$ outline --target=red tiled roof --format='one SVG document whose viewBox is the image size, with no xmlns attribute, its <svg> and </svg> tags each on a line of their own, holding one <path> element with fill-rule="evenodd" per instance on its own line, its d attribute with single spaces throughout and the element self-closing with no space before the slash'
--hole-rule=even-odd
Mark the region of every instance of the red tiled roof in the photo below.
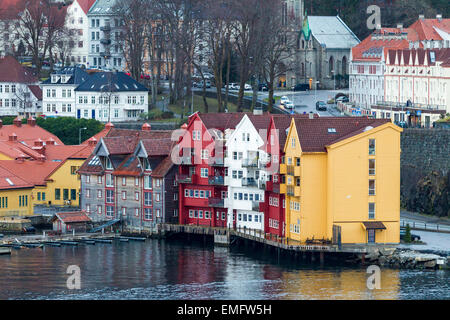
<svg viewBox="0 0 450 320">
<path fill-rule="evenodd" d="M 368 127 L 374 128 L 387 123 L 391 122 L 390 119 L 375 119 L 348 117 L 323 117 L 315 119 L 296 119 L 295 123 L 301 147 L 303 152 L 326 152 L 326 146 L 336 143 L 361 133 Z M 329 129 L 334 128 L 336 132 L 330 133 Z"/>
<path fill-rule="evenodd" d="M 38 100 L 42 100 L 42 89 L 37 85 L 28 85 L 28 87 L 29 89 Z"/>
<path fill-rule="evenodd" d="M 170 155 L 170 154 L 175 142 L 170 139 L 171 138 L 168 138 L 164 139 L 143 139 L 141 140 L 146 152 L 149 157 L 154 156 L 163 156 Z"/>
<path fill-rule="evenodd" d="M 26 161 L 4 160 L 0 160 L 0 166 L 17 176 L 31 184 L 41 186 L 46 184 L 46 178 L 58 168 L 63 162 L 43 161 Z"/>
<path fill-rule="evenodd" d="M 33 84 L 38 82 L 38 79 L 35 77 L 20 64 L 14 57 L 10 56 L 6 56 L 0 60 L 0 82 L 7 82 L 29 84 Z"/>
<path fill-rule="evenodd" d="M 77 0 L 77 1 L 84 12 L 86 14 L 87 14 L 89 10 L 95 2 L 97 0 Z"/>
<path fill-rule="evenodd" d="M 403 56 L 404 65 L 416 65 L 416 59 L 419 65 L 423 65 L 425 60 L 425 56 L 427 57 L 427 61 L 428 65 L 435 65 L 436 62 L 442 62 L 442 66 L 448 66 L 450 63 L 450 48 L 443 48 L 439 49 L 414 49 L 392 50 L 388 50 L 389 61 L 388 65 L 396 65 L 396 57 L 399 65 Z M 435 62 L 432 62 L 431 56 L 431 52 L 434 52 Z M 411 56 L 413 61 L 409 61 Z"/>
<path fill-rule="evenodd" d="M 273 115 L 272 116 L 274 121 L 275 129 L 278 129 L 279 144 L 280 148 L 284 147 L 287 136 L 286 131 L 290 126 L 292 118 L 297 119 L 304 118 L 308 118 L 310 114 L 297 114 L 291 115 L 279 114 L 275 114 Z M 316 114 L 313 115 L 316 119 L 319 116 Z"/>
<path fill-rule="evenodd" d="M 55 135 L 42 128 L 37 125 L 21 124 L 21 126 L 19 127 L 13 124 L 14 125 L 2 125 L 0 128 L 0 141 L 8 141 L 11 134 L 15 133 L 17 136 L 17 140 L 21 142 L 25 142 L 28 146 L 33 146 L 35 140 L 39 138 L 43 140 L 44 142 L 49 140 L 51 138 L 59 145 L 64 145 L 60 139 Z"/>
<path fill-rule="evenodd" d="M 245 113 L 197 113 L 197 114 L 207 129 L 217 129 L 223 131 L 226 129 L 231 129 L 235 128 L 237 124 L 241 121 Z M 249 115 L 252 113 L 246 113 Z"/>
<path fill-rule="evenodd" d="M 443 40 L 441 36 L 436 30 L 435 28 L 442 30 L 450 34 L 450 19 L 440 19 L 442 20 L 434 19 L 419 19 L 408 28 L 412 29 L 416 31 L 420 40 Z"/>
<path fill-rule="evenodd" d="M 27 188 L 33 188 L 34 185 L 24 180 L 8 170 L 6 168 L 0 167 L 0 190 L 10 189 Z"/>
<path fill-rule="evenodd" d="M 11 20 L 16 19 L 18 18 L 18 14 L 24 10 L 25 6 L 25 1 L 23 0 L 1 0 L 0 3 L 0 19 L 3 20 Z"/>
<path fill-rule="evenodd" d="M 53 217 L 52 222 L 56 220 L 57 219 L 59 219 L 65 223 L 65 224 L 70 223 L 87 222 L 91 222 L 91 219 L 82 211 L 76 211 L 74 212 L 62 212 L 58 213 Z"/>
<path fill-rule="evenodd" d="M 167 156 L 169 157 L 164 158 L 159 164 L 152 172 L 152 176 L 155 177 L 161 178 L 165 176 L 170 170 L 173 166 L 174 165 L 171 159 L 171 156 Z"/>
</svg>

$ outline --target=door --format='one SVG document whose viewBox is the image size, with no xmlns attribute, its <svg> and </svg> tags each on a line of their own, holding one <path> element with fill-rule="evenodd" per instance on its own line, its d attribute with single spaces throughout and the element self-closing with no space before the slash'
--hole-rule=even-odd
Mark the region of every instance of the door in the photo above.
<svg viewBox="0 0 450 320">
<path fill-rule="evenodd" d="M 95 119 L 95 109 L 93 109 L 92 112 L 92 119 Z"/>
<path fill-rule="evenodd" d="M 77 111 L 77 119 L 80 119 L 81 117 L 81 111 L 79 108 Z"/>
<path fill-rule="evenodd" d="M 368 234 L 368 243 L 375 243 L 375 229 L 369 229 L 367 230 Z"/>
<path fill-rule="evenodd" d="M 426 128 L 430 128 L 430 116 L 425 116 L 425 126 Z"/>
</svg>

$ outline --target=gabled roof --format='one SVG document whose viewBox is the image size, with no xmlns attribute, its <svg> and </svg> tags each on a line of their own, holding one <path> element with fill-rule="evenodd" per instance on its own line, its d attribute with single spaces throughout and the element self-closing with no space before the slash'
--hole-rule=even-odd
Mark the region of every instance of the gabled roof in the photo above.
<svg viewBox="0 0 450 320">
<path fill-rule="evenodd" d="M 360 42 L 358 38 L 351 30 L 342 20 L 339 16 L 308 16 L 307 18 L 311 32 L 315 39 L 323 46 L 327 48 L 344 48 L 349 49 L 355 46 Z"/>
<path fill-rule="evenodd" d="M 326 152 L 326 146 L 344 140 L 368 130 L 391 122 L 390 119 L 375 119 L 348 117 L 322 117 L 315 119 L 296 119 L 295 124 L 302 151 L 305 152 Z"/>
<path fill-rule="evenodd" d="M 166 156 L 171 154 L 171 151 L 176 141 L 172 141 L 169 137 L 164 139 L 142 139 L 141 142 L 148 156 L 148 157 L 155 156 Z"/>
<path fill-rule="evenodd" d="M 412 65 L 419 66 L 424 65 L 425 57 L 429 66 L 436 65 L 436 62 L 441 62 L 443 67 L 450 67 L 450 48 L 442 48 L 440 49 L 414 49 L 392 50 L 388 50 L 389 62 L 387 65 L 395 65 L 397 60 L 399 62 L 403 60 L 405 65 Z"/>
<path fill-rule="evenodd" d="M 72 212 L 59 212 L 55 214 L 51 221 L 52 222 L 59 219 L 60 220 L 66 224 L 70 223 L 87 222 L 91 222 L 91 220 L 86 214 L 84 211 L 76 211 Z"/>
<path fill-rule="evenodd" d="M 10 56 L 5 57 L 0 59 L 0 82 L 7 82 L 29 84 L 34 84 L 38 82 L 38 79 L 34 76 L 21 65 L 14 57 Z"/>
<path fill-rule="evenodd" d="M 223 131 L 226 129 L 234 129 L 239 122 L 241 121 L 244 114 L 251 114 L 249 113 L 196 113 L 203 123 L 207 129 L 217 129 Z"/>
<path fill-rule="evenodd" d="M 11 20 L 18 19 L 18 14 L 24 10 L 25 8 L 25 1 L 23 0 L 4 0 L 0 1 L 0 20 Z"/>
<path fill-rule="evenodd" d="M 152 176 L 155 177 L 159 177 L 161 178 L 165 176 L 170 170 L 174 165 L 174 164 L 172 161 L 171 156 L 166 156 L 168 157 L 164 158 L 152 172 Z"/>
<path fill-rule="evenodd" d="M 28 188 L 32 188 L 35 186 L 34 185 L 24 180 L 8 170 L 6 168 L 0 167 L 0 190 L 11 189 Z"/>
<path fill-rule="evenodd" d="M 57 145 L 64 145 L 62 141 L 55 135 L 42 128 L 37 125 L 21 124 L 21 126 L 19 127 L 13 124 L 14 125 L 2 125 L 0 128 L 0 141 L 8 141 L 10 135 L 15 134 L 17 135 L 17 141 L 26 143 L 27 145 L 32 146 L 34 145 L 34 141 L 39 138 L 43 140 L 44 142 L 53 139 Z"/>
<path fill-rule="evenodd" d="M 418 35 L 420 40 L 444 40 L 439 32 L 442 31 L 446 33 L 450 33 L 450 19 L 419 19 L 408 28 L 415 30 Z"/>
<path fill-rule="evenodd" d="M 130 154 L 122 161 L 118 167 L 114 170 L 113 175 L 126 176 L 137 176 L 141 175 L 142 171 L 141 166 L 139 160 L 134 154 Z"/>
<path fill-rule="evenodd" d="M 123 72 L 99 72 L 93 74 L 84 82 L 79 85 L 74 91 L 93 92 L 140 92 L 144 91 L 146 92 L 149 90 L 147 88 Z"/>
<path fill-rule="evenodd" d="M 30 184 L 42 186 L 46 184 L 46 178 L 52 174 L 63 162 L 43 161 L 24 161 L 4 160 L 0 160 L 0 167 L 2 167 Z"/>
<path fill-rule="evenodd" d="M 86 15 L 95 2 L 97 0 L 76 0 Z"/>
<path fill-rule="evenodd" d="M 284 147 L 287 136 L 287 132 L 286 130 L 290 128 L 291 121 L 294 117 L 294 119 L 308 118 L 310 116 L 307 114 L 296 114 L 292 115 L 278 114 L 273 114 L 272 117 L 274 122 L 275 128 L 276 129 L 278 129 L 278 133 L 279 143 L 280 148 L 283 149 Z M 314 114 L 314 118 L 318 118 L 318 114 Z"/>
<path fill-rule="evenodd" d="M 37 85 L 28 85 L 28 87 L 29 89 L 36 98 L 37 100 L 42 101 L 42 89 Z"/>
</svg>

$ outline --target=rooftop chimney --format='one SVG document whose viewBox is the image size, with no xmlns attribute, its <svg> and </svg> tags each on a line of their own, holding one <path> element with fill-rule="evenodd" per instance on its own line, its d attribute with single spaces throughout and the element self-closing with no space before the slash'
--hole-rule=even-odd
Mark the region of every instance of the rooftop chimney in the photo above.
<svg viewBox="0 0 450 320">
<path fill-rule="evenodd" d="M 440 23 L 442 20 L 442 14 L 437 14 L 436 17 L 436 18 Z"/>
<path fill-rule="evenodd" d="M 253 114 L 256 115 L 262 115 L 263 113 L 263 112 L 262 108 L 256 107 L 253 109 Z"/>
<path fill-rule="evenodd" d="M 51 136 L 46 142 L 47 145 L 55 145 L 55 141 Z"/>
<path fill-rule="evenodd" d="M 31 117 L 27 119 L 27 124 L 33 127 L 36 125 L 36 119 L 35 119 L 32 117 Z"/>
<path fill-rule="evenodd" d="M 151 125 L 147 123 L 144 123 L 142 126 L 142 131 L 151 131 Z"/>
<path fill-rule="evenodd" d="M 114 127 L 114 126 L 115 125 L 110 122 L 109 122 L 105 125 L 105 129 L 110 129 Z"/>
<path fill-rule="evenodd" d="M 91 146 L 95 146 L 97 143 L 97 139 L 95 137 L 91 137 L 88 141 L 88 145 Z"/>
<path fill-rule="evenodd" d="M 403 28 L 403 24 L 399 23 L 398 25 L 397 23 L 397 29 L 400 29 L 402 32 Z"/>
<path fill-rule="evenodd" d="M 9 135 L 9 141 L 17 141 L 17 135 L 14 133 L 13 133 Z"/>
<path fill-rule="evenodd" d="M 16 117 L 13 121 L 13 125 L 17 127 L 21 127 L 22 123 L 20 118 L 18 117 Z"/>
<path fill-rule="evenodd" d="M 314 119 L 314 114 L 315 113 L 311 112 L 309 114 L 309 119 Z"/>
<path fill-rule="evenodd" d="M 34 141 L 34 146 L 38 147 L 43 146 L 43 140 L 39 138 L 38 139 Z"/>
</svg>

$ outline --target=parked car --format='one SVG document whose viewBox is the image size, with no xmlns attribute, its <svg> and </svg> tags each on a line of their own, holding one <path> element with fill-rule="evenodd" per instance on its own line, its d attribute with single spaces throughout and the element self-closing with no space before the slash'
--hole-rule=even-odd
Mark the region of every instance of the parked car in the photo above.
<svg viewBox="0 0 450 320">
<path fill-rule="evenodd" d="M 288 97 L 286 96 L 282 96 L 280 100 L 280 105 L 284 105 L 283 106 L 288 102 L 290 101 Z"/>
<path fill-rule="evenodd" d="M 400 227 L 400 239 L 404 240 L 405 234 L 406 236 L 406 227 Z M 421 237 L 419 235 L 413 234 L 411 232 L 411 240 L 413 241 L 417 241 L 421 240 Z"/>
<path fill-rule="evenodd" d="M 244 86 L 244 90 L 252 90 L 252 86 L 246 83 Z"/>
<path fill-rule="evenodd" d="M 317 101 L 316 104 L 316 110 L 319 111 L 326 111 L 327 109 L 327 104 L 323 101 Z"/>
<path fill-rule="evenodd" d="M 291 87 L 291 90 L 294 91 L 308 91 L 310 89 L 309 84 L 298 84 L 296 85 Z"/>
<path fill-rule="evenodd" d="M 258 86 L 258 90 L 261 91 L 268 91 L 268 85 L 265 83 L 260 83 Z"/>
<path fill-rule="evenodd" d="M 195 87 L 199 88 L 203 88 L 204 87 L 204 83 L 203 80 L 198 82 L 195 85 Z M 205 81 L 206 85 L 206 88 L 211 88 L 211 81 L 207 80 Z"/>
<path fill-rule="evenodd" d="M 345 103 L 349 102 L 349 98 L 346 96 L 341 96 L 336 99 L 336 103 L 340 102 Z"/>
<path fill-rule="evenodd" d="M 294 107 L 294 106 L 293 102 L 289 101 L 287 101 L 284 105 L 285 108 L 290 110 L 295 108 Z"/>
<path fill-rule="evenodd" d="M 236 83 L 231 83 L 228 85 L 228 89 L 231 90 L 239 90 L 239 85 Z M 225 87 L 226 89 L 226 86 Z"/>
</svg>

